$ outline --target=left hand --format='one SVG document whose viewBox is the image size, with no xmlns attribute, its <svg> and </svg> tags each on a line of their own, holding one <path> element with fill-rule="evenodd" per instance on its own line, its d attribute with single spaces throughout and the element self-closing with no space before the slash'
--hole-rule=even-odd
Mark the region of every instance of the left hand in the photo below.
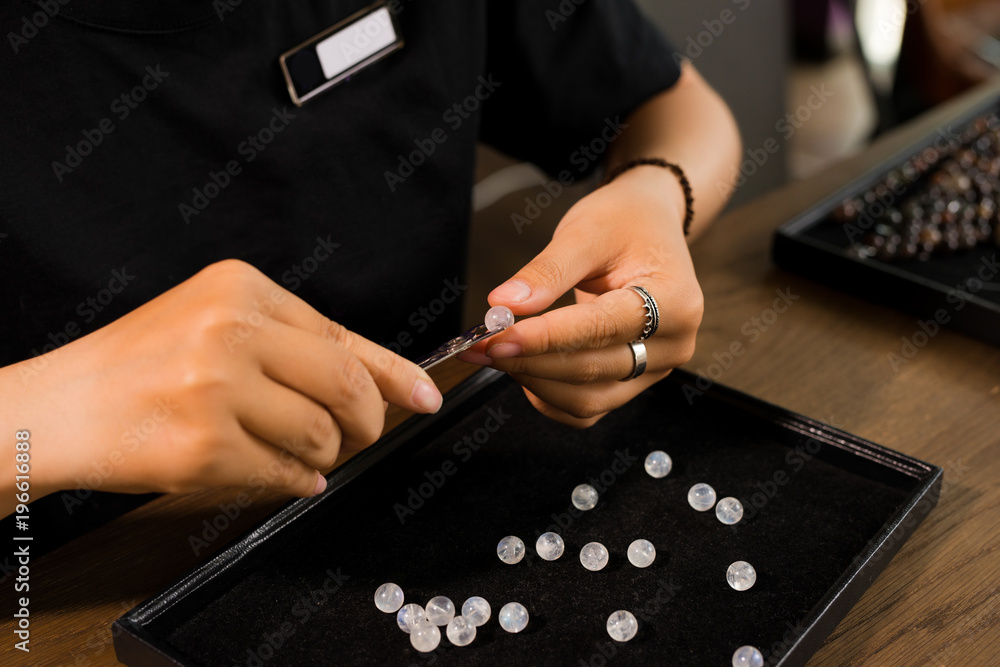
<svg viewBox="0 0 1000 667">
<path fill-rule="evenodd" d="M 542 311 L 573 287 L 577 303 L 518 321 L 515 325 L 468 350 L 459 358 L 507 372 L 522 385 L 531 403 L 546 416 L 577 428 L 588 427 L 692 358 L 695 347 L 695 336 L 703 315 L 703 299 L 682 228 L 685 201 L 675 175 L 656 166 L 641 166 L 625 172 L 576 203 L 561 220 L 549 245 L 520 271 L 488 295 L 490 306 L 505 305 L 516 315 L 532 315 Z M 627 344 L 641 335 L 645 319 L 642 297 L 628 287 L 633 285 L 644 287 L 659 305 L 660 321 L 656 334 L 644 342 L 648 355 L 647 370 L 636 379 L 619 382 L 633 371 L 633 356 Z"/>
</svg>

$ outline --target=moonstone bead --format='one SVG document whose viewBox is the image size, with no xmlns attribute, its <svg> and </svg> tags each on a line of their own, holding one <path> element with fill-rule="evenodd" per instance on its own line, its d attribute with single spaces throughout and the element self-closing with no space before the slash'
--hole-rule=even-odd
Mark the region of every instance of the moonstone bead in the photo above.
<svg viewBox="0 0 1000 667">
<path fill-rule="evenodd" d="M 417 650 L 421 652 L 430 652 L 437 648 L 440 643 L 441 637 L 440 629 L 436 625 L 425 620 L 413 628 L 410 633 L 410 641 L 412 646 Z"/>
<path fill-rule="evenodd" d="M 607 565 L 609 558 L 609 554 L 606 548 L 601 544 L 597 542 L 590 542 L 581 549 L 580 556 L 580 561 L 585 568 L 591 571 L 598 571 L 602 569 Z"/>
<path fill-rule="evenodd" d="M 730 565 L 727 571 L 727 580 L 729 584 L 734 590 L 741 591 L 747 590 L 755 584 L 756 578 L 756 573 L 753 567 L 748 563 L 744 561 L 737 561 Z"/>
<path fill-rule="evenodd" d="M 654 545 L 646 539 L 637 539 L 629 545 L 627 553 L 628 559 L 635 567 L 644 568 L 652 564 L 656 556 L 656 551 Z"/>
<path fill-rule="evenodd" d="M 688 493 L 688 501 L 691 507 L 698 511 L 703 512 L 709 510 L 715 505 L 716 497 L 716 492 L 710 485 L 703 483 L 698 483 L 691 487 Z"/>
<path fill-rule="evenodd" d="M 733 497 L 727 497 L 718 501 L 716 508 L 716 516 L 723 524 L 732 525 L 737 523 L 743 518 L 743 507 L 739 500 Z"/>
<path fill-rule="evenodd" d="M 466 646 L 474 640 L 477 632 L 476 628 L 476 624 L 464 616 L 456 616 L 447 624 L 446 634 L 450 642 L 457 647 Z"/>
<path fill-rule="evenodd" d="M 462 615 L 468 618 L 477 626 L 482 626 L 488 621 L 491 615 L 491 607 L 486 599 L 478 596 L 473 596 L 466 600 L 462 607 Z"/>
<path fill-rule="evenodd" d="M 672 468 L 672 460 L 670 456 L 661 450 L 656 450 L 648 454 L 645 460 L 644 465 L 645 470 L 651 477 L 658 478 L 662 478 L 669 474 Z"/>
<path fill-rule="evenodd" d="M 489 331 L 498 331 L 508 328 L 514 324 L 514 316 L 511 310 L 504 305 L 491 307 L 487 312 L 484 319 L 484 323 Z"/>
<path fill-rule="evenodd" d="M 374 597 L 376 607 L 381 611 L 387 613 L 396 613 L 404 603 L 404 594 L 401 588 L 397 585 L 393 583 L 385 583 L 376 590 Z"/>
<path fill-rule="evenodd" d="M 535 544 L 536 551 L 541 558 L 547 561 L 554 561 L 563 555 L 565 548 L 564 541 L 558 534 L 551 532 L 546 532 L 539 536 Z"/>
<path fill-rule="evenodd" d="M 755 647 L 747 645 L 739 648 L 734 652 L 732 659 L 732 667 L 763 667 L 764 663 L 762 653 Z"/>
<path fill-rule="evenodd" d="M 527 609 L 522 604 L 515 602 L 511 602 L 504 605 L 499 612 L 498 618 L 500 626 L 506 631 L 512 633 L 518 633 L 524 630 L 528 623 L 529 617 Z"/>
<path fill-rule="evenodd" d="M 425 614 L 428 621 L 438 626 L 443 626 L 448 624 L 455 615 L 455 607 L 452 601 L 446 596 L 436 596 L 429 601 L 425 608 Z"/>
<path fill-rule="evenodd" d="M 596 506 L 598 499 L 598 492 L 594 487 L 588 484 L 581 484 L 574 488 L 571 495 L 572 504 L 578 509 L 583 510 L 588 510 L 592 509 Z"/>
<path fill-rule="evenodd" d="M 515 536 L 507 536 L 500 541 L 497 547 L 497 554 L 501 561 L 507 564 L 515 564 L 521 561 L 525 553 L 525 546 L 523 541 L 519 538 Z"/>
<path fill-rule="evenodd" d="M 626 610 L 620 610 L 611 614 L 608 619 L 606 625 L 607 631 L 611 638 L 619 642 L 626 642 L 632 639 L 636 635 L 638 628 L 637 618 L 630 612 Z"/>
<path fill-rule="evenodd" d="M 397 614 L 397 623 L 402 631 L 409 634 L 414 627 L 421 622 L 426 620 L 424 609 L 419 605 L 414 603 L 410 603 L 403 606 Z"/>
</svg>

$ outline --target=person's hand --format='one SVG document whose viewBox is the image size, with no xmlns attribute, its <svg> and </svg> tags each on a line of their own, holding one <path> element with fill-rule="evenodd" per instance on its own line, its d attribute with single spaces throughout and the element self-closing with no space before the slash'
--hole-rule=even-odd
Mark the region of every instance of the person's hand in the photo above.
<svg viewBox="0 0 1000 667">
<path fill-rule="evenodd" d="M 265 487 L 304 498 L 321 492 L 327 484 L 319 471 L 333 466 L 342 448 L 357 449 L 373 443 L 382 433 L 387 402 L 418 412 L 437 412 L 443 398 L 426 373 L 416 365 L 331 321 L 246 263 L 230 260 L 217 263 L 111 324 L 50 354 L 47 366 L 35 376 L 16 365 L 3 369 L 2 386 L 28 398 L 16 404 L 19 427 L 31 429 L 33 486 L 48 491 L 86 486 L 98 490 L 132 492 L 186 492 L 207 487 Z"/>
<path fill-rule="evenodd" d="M 558 421 L 577 427 L 590 426 L 611 410 L 622 405 L 692 357 L 703 312 L 703 299 L 682 229 L 685 202 L 674 174 L 653 165 L 631 169 L 576 203 L 561 220 L 548 246 L 522 269 L 488 296 L 490 306 L 505 305 L 516 315 L 531 315 L 542 311 L 573 287 L 577 303 L 522 320 L 464 353 L 460 358 L 508 372 L 523 386 L 530 401 L 542 413 Z M 643 286 L 659 304 L 660 320 L 656 334 L 644 341 L 648 355 L 647 370 L 638 378 L 622 382 L 633 370 L 633 356 L 627 344 L 641 336 L 645 319 L 642 298 L 628 286 Z"/>
</svg>

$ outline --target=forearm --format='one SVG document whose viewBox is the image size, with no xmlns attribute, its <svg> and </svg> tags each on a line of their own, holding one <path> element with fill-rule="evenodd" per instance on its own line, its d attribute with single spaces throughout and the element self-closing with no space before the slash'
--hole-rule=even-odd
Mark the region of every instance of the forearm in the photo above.
<svg viewBox="0 0 1000 667">
<path fill-rule="evenodd" d="M 688 177 L 694 197 L 694 216 L 689 239 L 695 238 L 723 208 L 731 192 L 732 175 L 739 161 L 741 146 L 738 128 L 727 105 L 690 64 L 685 63 L 680 79 L 674 87 L 650 99 L 627 118 L 628 127 L 612 145 L 609 152 L 607 168 L 611 169 L 639 157 L 661 158 L 680 166 Z M 684 199 L 677 177 L 667 170 L 657 167 L 643 167 L 644 172 L 660 171 L 656 176 L 646 176 L 650 181 L 658 179 L 669 192 L 683 219 Z"/>
<path fill-rule="evenodd" d="M 39 439 L 47 430 L 44 424 L 40 423 L 36 411 L 40 400 L 32 399 L 33 387 L 21 380 L 18 364 L 0 369 L 0 451 L 0 517 L 14 513 L 18 505 L 29 503 L 56 490 L 48 478 L 52 462 L 46 462 L 47 456 Z"/>
</svg>

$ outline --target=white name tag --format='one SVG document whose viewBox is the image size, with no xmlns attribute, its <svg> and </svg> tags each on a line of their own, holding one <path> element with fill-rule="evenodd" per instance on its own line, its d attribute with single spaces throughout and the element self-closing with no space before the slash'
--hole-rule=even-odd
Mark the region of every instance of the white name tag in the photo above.
<svg viewBox="0 0 1000 667">
<path fill-rule="evenodd" d="M 383 1 L 362 10 L 281 55 L 279 60 L 292 101 L 299 107 L 308 100 L 403 47 L 404 43 L 393 15 Z"/>
<path fill-rule="evenodd" d="M 359 63 L 377 54 L 397 41 L 398 37 L 391 20 L 390 12 L 386 7 L 382 7 L 353 24 L 341 30 L 317 44 L 316 51 L 325 77 L 331 79 L 345 72 Z"/>
</svg>

